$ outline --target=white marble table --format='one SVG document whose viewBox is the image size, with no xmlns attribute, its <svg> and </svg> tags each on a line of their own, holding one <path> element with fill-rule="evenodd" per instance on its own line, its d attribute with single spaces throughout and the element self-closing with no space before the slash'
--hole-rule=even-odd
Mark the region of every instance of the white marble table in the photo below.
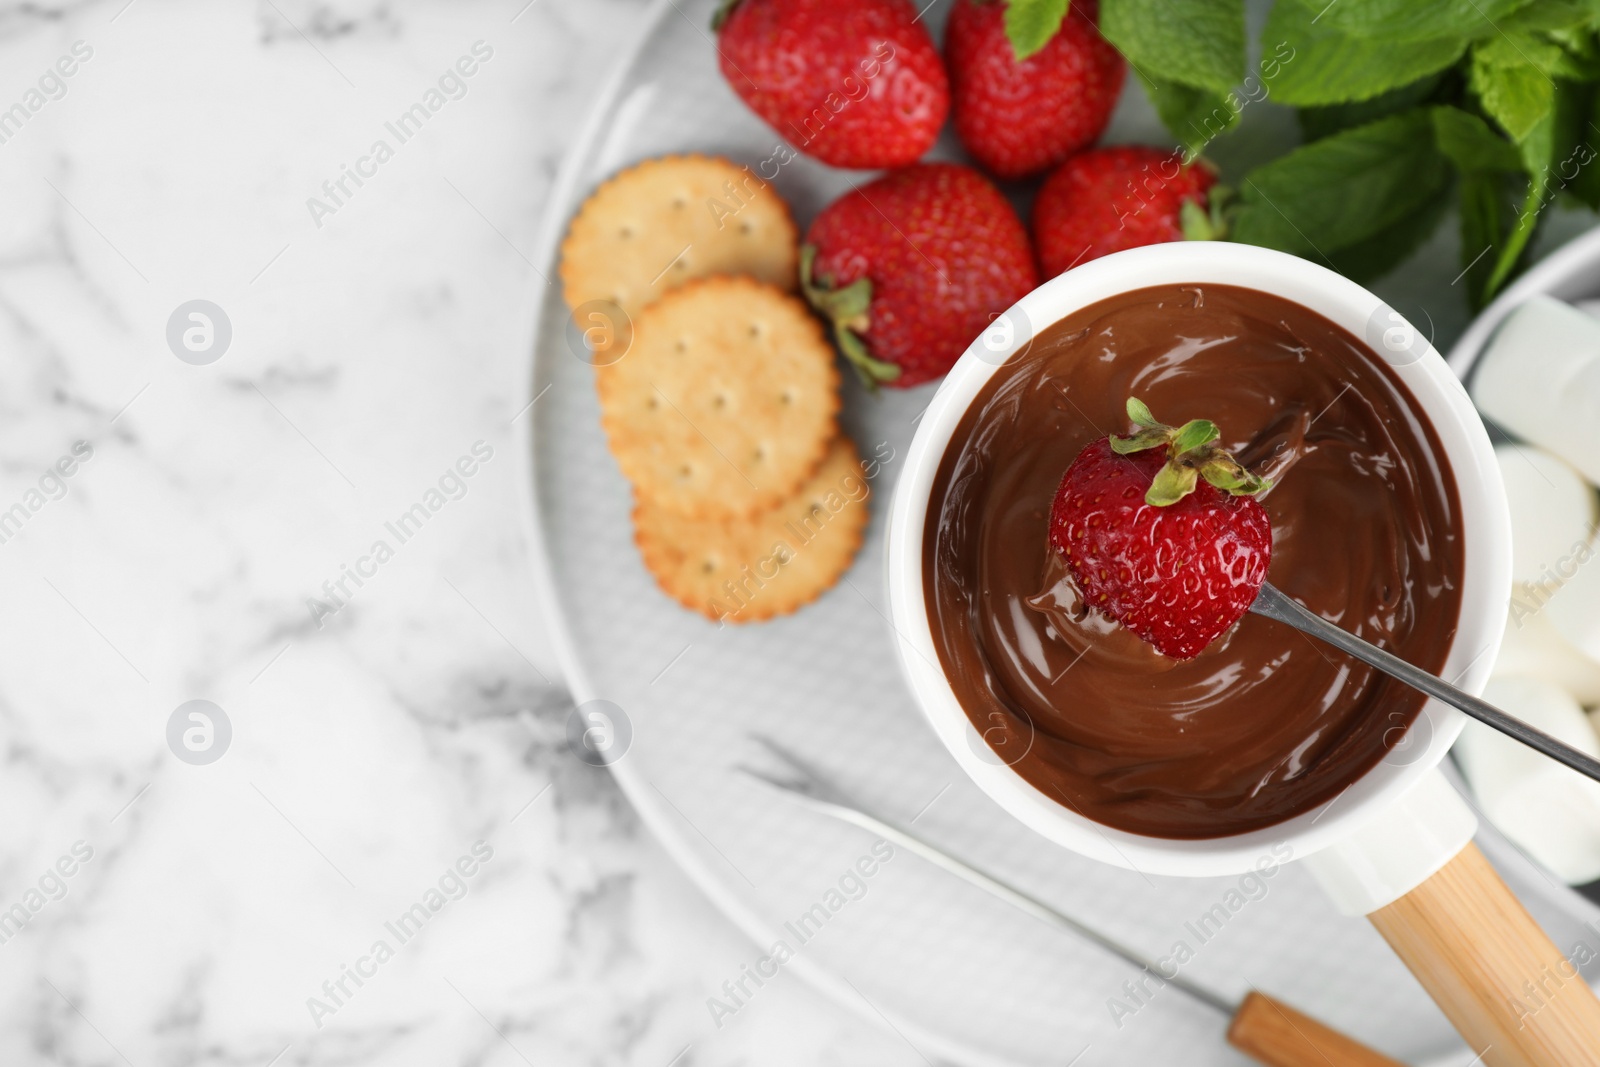
<svg viewBox="0 0 1600 1067">
<path fill-rule="evenodd" d="M 705 1002 L 750 950 L 646 835 L 606 775 L 575 760 L 563 743 L 567 705 L 534 613 L 511 444 L 530 293 L 543 282 L 528 260 L 549 181 L 601 78 L 639 25 L 643 2 L 298 0 L 44 0 L 0 8 L 0 425 L 0 730 L 6 759 L 0 779 L 0 1064 L 168 1064 L 919 1064 L 917 1052 L 784 978 L 718 1030 Z M 168 734 L 175 709 L 193 699 L 220 706 L 233 735 L 215 763 L 181 761 L 185 720 Z M 169 318 L 192 299 L 220 307 L 210 323 L 180 317 L 169 347 Z"/>
</svg>

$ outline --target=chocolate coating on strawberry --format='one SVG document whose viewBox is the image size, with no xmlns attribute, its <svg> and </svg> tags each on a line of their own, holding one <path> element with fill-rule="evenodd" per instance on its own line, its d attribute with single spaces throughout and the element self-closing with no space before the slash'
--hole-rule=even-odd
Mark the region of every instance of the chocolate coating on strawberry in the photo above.
<svg viewBox="0 0 1600 1067">
<path fill-rule="evenodd" d="M 1268 484 L 1243 468 L 1217 444 L 1219 430 L 1207 420 L 1196 420 L 1176 428 L 1157 423 L 1143 403 L 1130 398 L 1126 409 L 1137 430 L 1130 436 L 1095 440 L 1078 455 L 1063 477 L 1053 503 L 1049 537 L 1090 607 L 1113 619 L 1169 657 L 1189 660 L 1231 627 L 1245 614 L 1266 578 L 1271 556 L 1271 528 L 1267 513 L 1255 498 Z"/>
</svg>

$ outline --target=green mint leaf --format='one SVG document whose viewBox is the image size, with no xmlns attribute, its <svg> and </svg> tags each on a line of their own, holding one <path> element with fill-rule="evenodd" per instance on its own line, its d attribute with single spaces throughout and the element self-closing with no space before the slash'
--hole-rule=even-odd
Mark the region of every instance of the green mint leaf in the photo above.
<svg viewBox="0 0 1600 1067">
<path fill-rule="evenodd" d="M 1552 85 L 1552 105 L 1541 120 L 1530 129 L 1518 146 L 1530 176 L 1526 193 L 1509 234 L 1497 249 L 1498 256 L 1482 295 L 1486 303 L 1526 264 L 1528 251 L 1533 237 L 1546 214 L 1545 210 L 1564 181 L 1563 171 L 1579 150 L 1586 151 L 1591 160 L 1594 154 L 1582 139 L 1588 104 L 1588 89 L 1569 82 L 1557 82 Z"/>
<path fill-rule="evenodd" d="M 1513 33 L 1502 33 L 1479 43 L 1474 50 L 1474 61 L 1492 67 L 1507 69 L 1531 66 L 1547 76 L 1582 77 L 1583 71 L 1578 61 L 1548 35 L 1525 31 Z"/>
<path fill-rule="evenodd" d="M 1173 438 L 1172 445 L 1173 454 L 1180 455 L 1217 439 L 1221 436 L 1218 427 L 1208 420 L 1196 419 L 1186 423 L 1179 429 Z"/>
<path fill-rule="evenodd" d="M 1329 24 L 1328 16 L 1347 0 L 1340 0 L 1322 16 L 1292 0 L 1280 0 L 1271 10 L 1261 34 L 1263 53 L 1286 50 L 1293 58 L 1281 64 L 1280 76 L 1270 83 L 1271 97 L 1278 102 L 1301 106 L 1318 106 L 1368 100 L 1451 66 L 1466 52 L 1467 42 L 1458 36 L 1413 41 L 1360 37 Z"/>
<path fill-rule="evenodd" d="M 1167 129 L 1181 143 L 1188 156 L 1197 156 L 1214 138 L 1238 125 L 1245 103 L 1232 91 L 1225 93 L 1147 77 L 1141 72 L 1136 72 L 1148 98 Z"/>
<path fill-rule="evenodd" d="M 1195 468 L 1185 466 L 1181 467 L 1168 463 L 1161 468 L 1154 477 L 1145 497 L 1145 502 L 1151 506 L 1160 507 L 1175 503 L 1193 491 L 1198 483 L 1198 473 Z"/>
<path fill-rule="evenodd" d="M 1468 84 L 1485 112 L 1515 141 L 1521 142 L 1554 108 L 1555 87 L 1550 76 L 1528 62 L 1511 63 L 1504 60 L 1502 49 L 1478 46 L 1473 49 Z"/>
<path fill-rule="evenodd" d="M 1528 6 L 1532 0 L 1337 0 L 1331 4 L 1324 0 L 1282 0 L 1305 8 L 1331 31 L 1350 35 L 1398 42 L 1448 38 L 1490 37 L 1497 33 L 1496 24 L 1518 10 Z"/>
<path fill-rule="evenodd" d="M 1459 190 L 1460 256 L 1463 278 L 1471 305 L 1475 311 L 1486 303 L 1485 297 L 1497 260 L 1492 250 L 1502 243 L 1508 180 L 1505 175 L 1479 171 L 1464 173 Z"/>
<path fill-rule="evenodd" d="M 1143 427 L 1158 427 L 1162 425 L 1154 417 L 1147 405 L 1137 398 L 1129 397 L 1125 405 L 1125 410 L 1128 418 L 1136 425 Z"/>
<path fill-rule="evenodd" d="M 1233 220 L 1232 239 L 1320 259 L 1375 237 L 1417 213 L 1444 194 L 1452 177 L 1451 164 L 1435 146 L 1429 109 L 1416 109 L 1304 145 L 1246 175 L 1239 188 L 1240 202 Z"/>
<path fill-rule="evenodd" d="M 1058 31 L 1069 9 L 1069 0 L 1008 0 L 1003 18 L 1005 32 L 1018 62 L 1025 60 L 1042 49 Z"/>
<path fill-rule="evenodd" d="M 1521 30 L 1551 32 L 1584 30 L 1600 16 L 1600 9 L 1590 0 L 1539 0 L 1496 22 L 1496 31 L 1509 34 Z"/>
<path fill-rule="evenodd" d="M 1515 146 L 1476 115 L 1451 106 L 1439 106 L 1432 109 L 1435 140 L 1440 150 L 1461 170 L 1468 173 L 1488 171 L 1511 172 L 1522 171 L 1525 165 L 1521 154 Z"/>
<path fill-rule="evenodd" d="M 1242 0 L 1117 0 L 1101 0 L 1098 24 L 1103 35 L 1126 57 L 1133 68 L 1166 81 L 1227 94 L 1243 78 L 1245 63 L 1245 20 Z"/>
<path fill-rule="evenodd" d="M 1600 157 L 1600 133 L 1585 126 L 1568 155 L 1557 161 L 1555 179 L 1567 193 L 1594 210 L 1600 210 Z M 1588 97 L 1587 105 L 1592 116 L 1600 113 L 1600 94 L 1592 84 L 1572 88 L 1575 94 Z M 1581 99 L 1576 105 L 1580 109 L 1586 105 Z"/>
<path fill-rule="evenodd" d="M 1328 253 L 1328 259 L 1335 271 L 1360 283 L 1374 282 L 1388 275 L 1406 261 L 1424 245 L 1437 229 L 1450 208 L 1450 199 L 1442 189 L 1441 193 L 1389 227 L 1360 242 Z"/>
<path fill-rule="evenodd" d="M 1316 140 L 1340 131 L 1368 124 L 1382 118 L 1414 108 L 1450 91 L 1446 79 L 1447 72 L 1437 72 L 1416 81 L 1365 100 L 1317 107 L 1303 107 L 1298 110 L 1298 118 L 1304 140 Z"/>
</svg>

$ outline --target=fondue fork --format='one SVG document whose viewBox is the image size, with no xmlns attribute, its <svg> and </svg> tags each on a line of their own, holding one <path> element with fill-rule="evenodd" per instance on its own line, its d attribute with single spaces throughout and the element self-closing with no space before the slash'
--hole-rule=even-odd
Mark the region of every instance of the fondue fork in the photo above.
<svg viewBox="0 0 1600 1067">
<path fill-rule="evenodd" d="M 751 734 L 776 760 L 788 766 L 788 778 L 743 765 L 734 768 L 788 795 L 811 809 L 874 833 L 1040 920 L 1090 942 L 1151 974 L 1162 984 L 1169 984 L 1231 1019 L 1226 1038 L 1231 1045 L 1269 1067 L 1326 1067 L 1331 1063 L 1356 1067 L 1404 1067 L 1399 1063 L 1275 999 L 1253 990 L 1237 1003 L 1180 973 L 1170 975 L 1151 957 L 1103 933 L 938 848 L 899 825 L 874 814 L 806 760 L 766 736 Z"/>
<path fill-rule="evenodd" d="M 1269 583 L 1263 583 L 1255 600 L 1248 611 L 1287 624 L 1314 638 L 1327 643 L 1413 688 L 1452 706 L 1479 721 L 1592 779 L 1600 782 L 1600 761 L 1536 729 L 1519 719 L 1321 618 Z"/>
</svg>

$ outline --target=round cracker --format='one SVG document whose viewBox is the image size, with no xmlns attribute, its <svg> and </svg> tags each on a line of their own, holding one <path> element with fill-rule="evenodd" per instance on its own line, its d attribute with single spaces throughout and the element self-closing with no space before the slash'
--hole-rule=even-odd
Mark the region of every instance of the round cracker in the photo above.
<svg viewBox="0 0 1600 1067">
<path fill-rule="evenodd" d="M 696 520 L 640 502 L 634 513 L 636 541 L 646 564 L 663 589 L 682 604 L 715 620 L 745 624 L 793 612 L 832 587 L 850 566 L 862 542 L 869 515 L 869 487 L 854 443 L 840 434 L 813 476 L 791 497 L 769 511 L 744 519 Z"/>
<path fill-rule="evenodd" d="M 801 300 L 747 278 L 722 277 L 695 281 L 666 295 L 639 314 L 630 351 L 620 361 L 596 369 L 603 422 L 612 451 L 642 500 L 662 508 L 698 518 L 749 516 L 772 507 L 792 494 L 815 471 L 836 431 L 839 373 L 821 325 Z"/>
<path fill-rule="evenodd" d="M 680 155 L 645 161 L 615 175 L 596 189 L 574 217 L 562 247 L 560 273 L 568 306 L 574 310 L 591 301 L 603 301 L 621 308 L 624 323 L 661 295 L 693 279 L 722 274 L 747 274 L 791 292 L 796 289 L 798 233 L 785 201 L 752 170 L 720 157 Z M 620 325 L 614 336 L 624 336 Z"/>
</svg>

